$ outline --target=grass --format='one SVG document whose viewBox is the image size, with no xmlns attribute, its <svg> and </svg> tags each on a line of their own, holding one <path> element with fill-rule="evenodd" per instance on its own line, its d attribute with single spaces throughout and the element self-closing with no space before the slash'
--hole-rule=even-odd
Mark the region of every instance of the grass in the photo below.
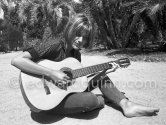
<svg viewBox="0 0 166 125">
<path fill-rule="evenodd" d="M 166 62 L 166 52 L 159 51 L 155 50 L 157 51 L 152 50 L 154 51 L 141 51 L 141 50 L 137 48 L 131 49 L 132 48 L 124 49 L 116 49 L 108 50 L 100 48 L 94 48 L 90 50 L 83 50 L 80 52 L 86 55 L 97 55 L 106 56 L 110 58 L 115 58 L 117 59 L 126 57 L 130 59 L 131 61 L 135 61 L 152 62 Z"/>
</svg>

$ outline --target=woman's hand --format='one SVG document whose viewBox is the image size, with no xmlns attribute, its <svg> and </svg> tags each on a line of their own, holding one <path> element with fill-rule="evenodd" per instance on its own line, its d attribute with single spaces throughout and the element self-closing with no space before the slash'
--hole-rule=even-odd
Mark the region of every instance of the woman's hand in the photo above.
<svg viewBox="0 0 166 125">
<path fill-rule="evenodd" d="M 58 84 L 59 88 L 60 87 L 67 85 L 68 81 L 72 79 L 68 76 L 66 76 L 68 75 L 63 72 L 59 70 L 52 70 L 50 75 L 49 76 L 53 81 L 54 83 Z"/>
<path fill-rule="evenodd" d="M 107 74 L 113 72 L 115 72 L 119 67 L 119 65 L 115 63 L 112 63 L 112 68 L 110 69 L 103 70 L 103 71 L 97 74 L 94 78 L 97 79 L 103 79 L 106 75 Z"/>
<path fill-rule="evenodd" d="M 120 66 L 116 63 L 112 62 L 114 63 L 110 63 L 112 64 L 112 68 L 107 70 L 105 71 L 107 71 L 106 74 L 110 73 L 111 72 L 115 72 Z"/>
</svg>

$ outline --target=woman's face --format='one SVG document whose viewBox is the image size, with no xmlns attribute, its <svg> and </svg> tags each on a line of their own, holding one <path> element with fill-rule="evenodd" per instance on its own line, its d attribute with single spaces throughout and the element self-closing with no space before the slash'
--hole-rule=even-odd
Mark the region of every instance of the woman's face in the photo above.
<svg viewBox="0 0 166 125">
<path fill-rule="evenodd" d="M 72 41 L 72 48 L 74 48 L 76 50 L 81 50 L 87 41 L 87 33 L 86 32 L 82 32 L 84 33 L 76 34 L 74 39 Z"/>
</svg>

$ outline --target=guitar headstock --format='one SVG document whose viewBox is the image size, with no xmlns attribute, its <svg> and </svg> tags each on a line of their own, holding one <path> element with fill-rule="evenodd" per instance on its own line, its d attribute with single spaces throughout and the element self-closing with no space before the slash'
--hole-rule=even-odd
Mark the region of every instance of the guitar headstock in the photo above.
<svg viewBox="0 0 166 125">
<path fill-rule="evenodd" d="M 127 58 L 121 58 L 123 59 L 119 59 L 115 62 L 122 68 L 125 68 L 129 66 L 130 64 L 130 60 Z"/>
</svg>

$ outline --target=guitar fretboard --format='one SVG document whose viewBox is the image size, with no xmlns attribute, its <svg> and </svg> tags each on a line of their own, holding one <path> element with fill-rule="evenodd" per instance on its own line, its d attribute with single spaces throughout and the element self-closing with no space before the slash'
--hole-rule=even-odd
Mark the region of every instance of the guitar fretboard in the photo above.
<svg viewBox="0 0 166 125">
<path fill-rule="evenodd" d="M 77 69 L 72 71 L 73 77 L 73 78 L 77 78 L 83 76 L 87 76 L 85 75 L 91 74 L 96 72 L 101 71 L 105 69 L 109 69 L 112 68 L 112 64 L 111 66 L 110 62 L 106 62 L 108 63 L 105 63 L 97 65 L 87 67 L 79 69 Z"/>
</svg>

